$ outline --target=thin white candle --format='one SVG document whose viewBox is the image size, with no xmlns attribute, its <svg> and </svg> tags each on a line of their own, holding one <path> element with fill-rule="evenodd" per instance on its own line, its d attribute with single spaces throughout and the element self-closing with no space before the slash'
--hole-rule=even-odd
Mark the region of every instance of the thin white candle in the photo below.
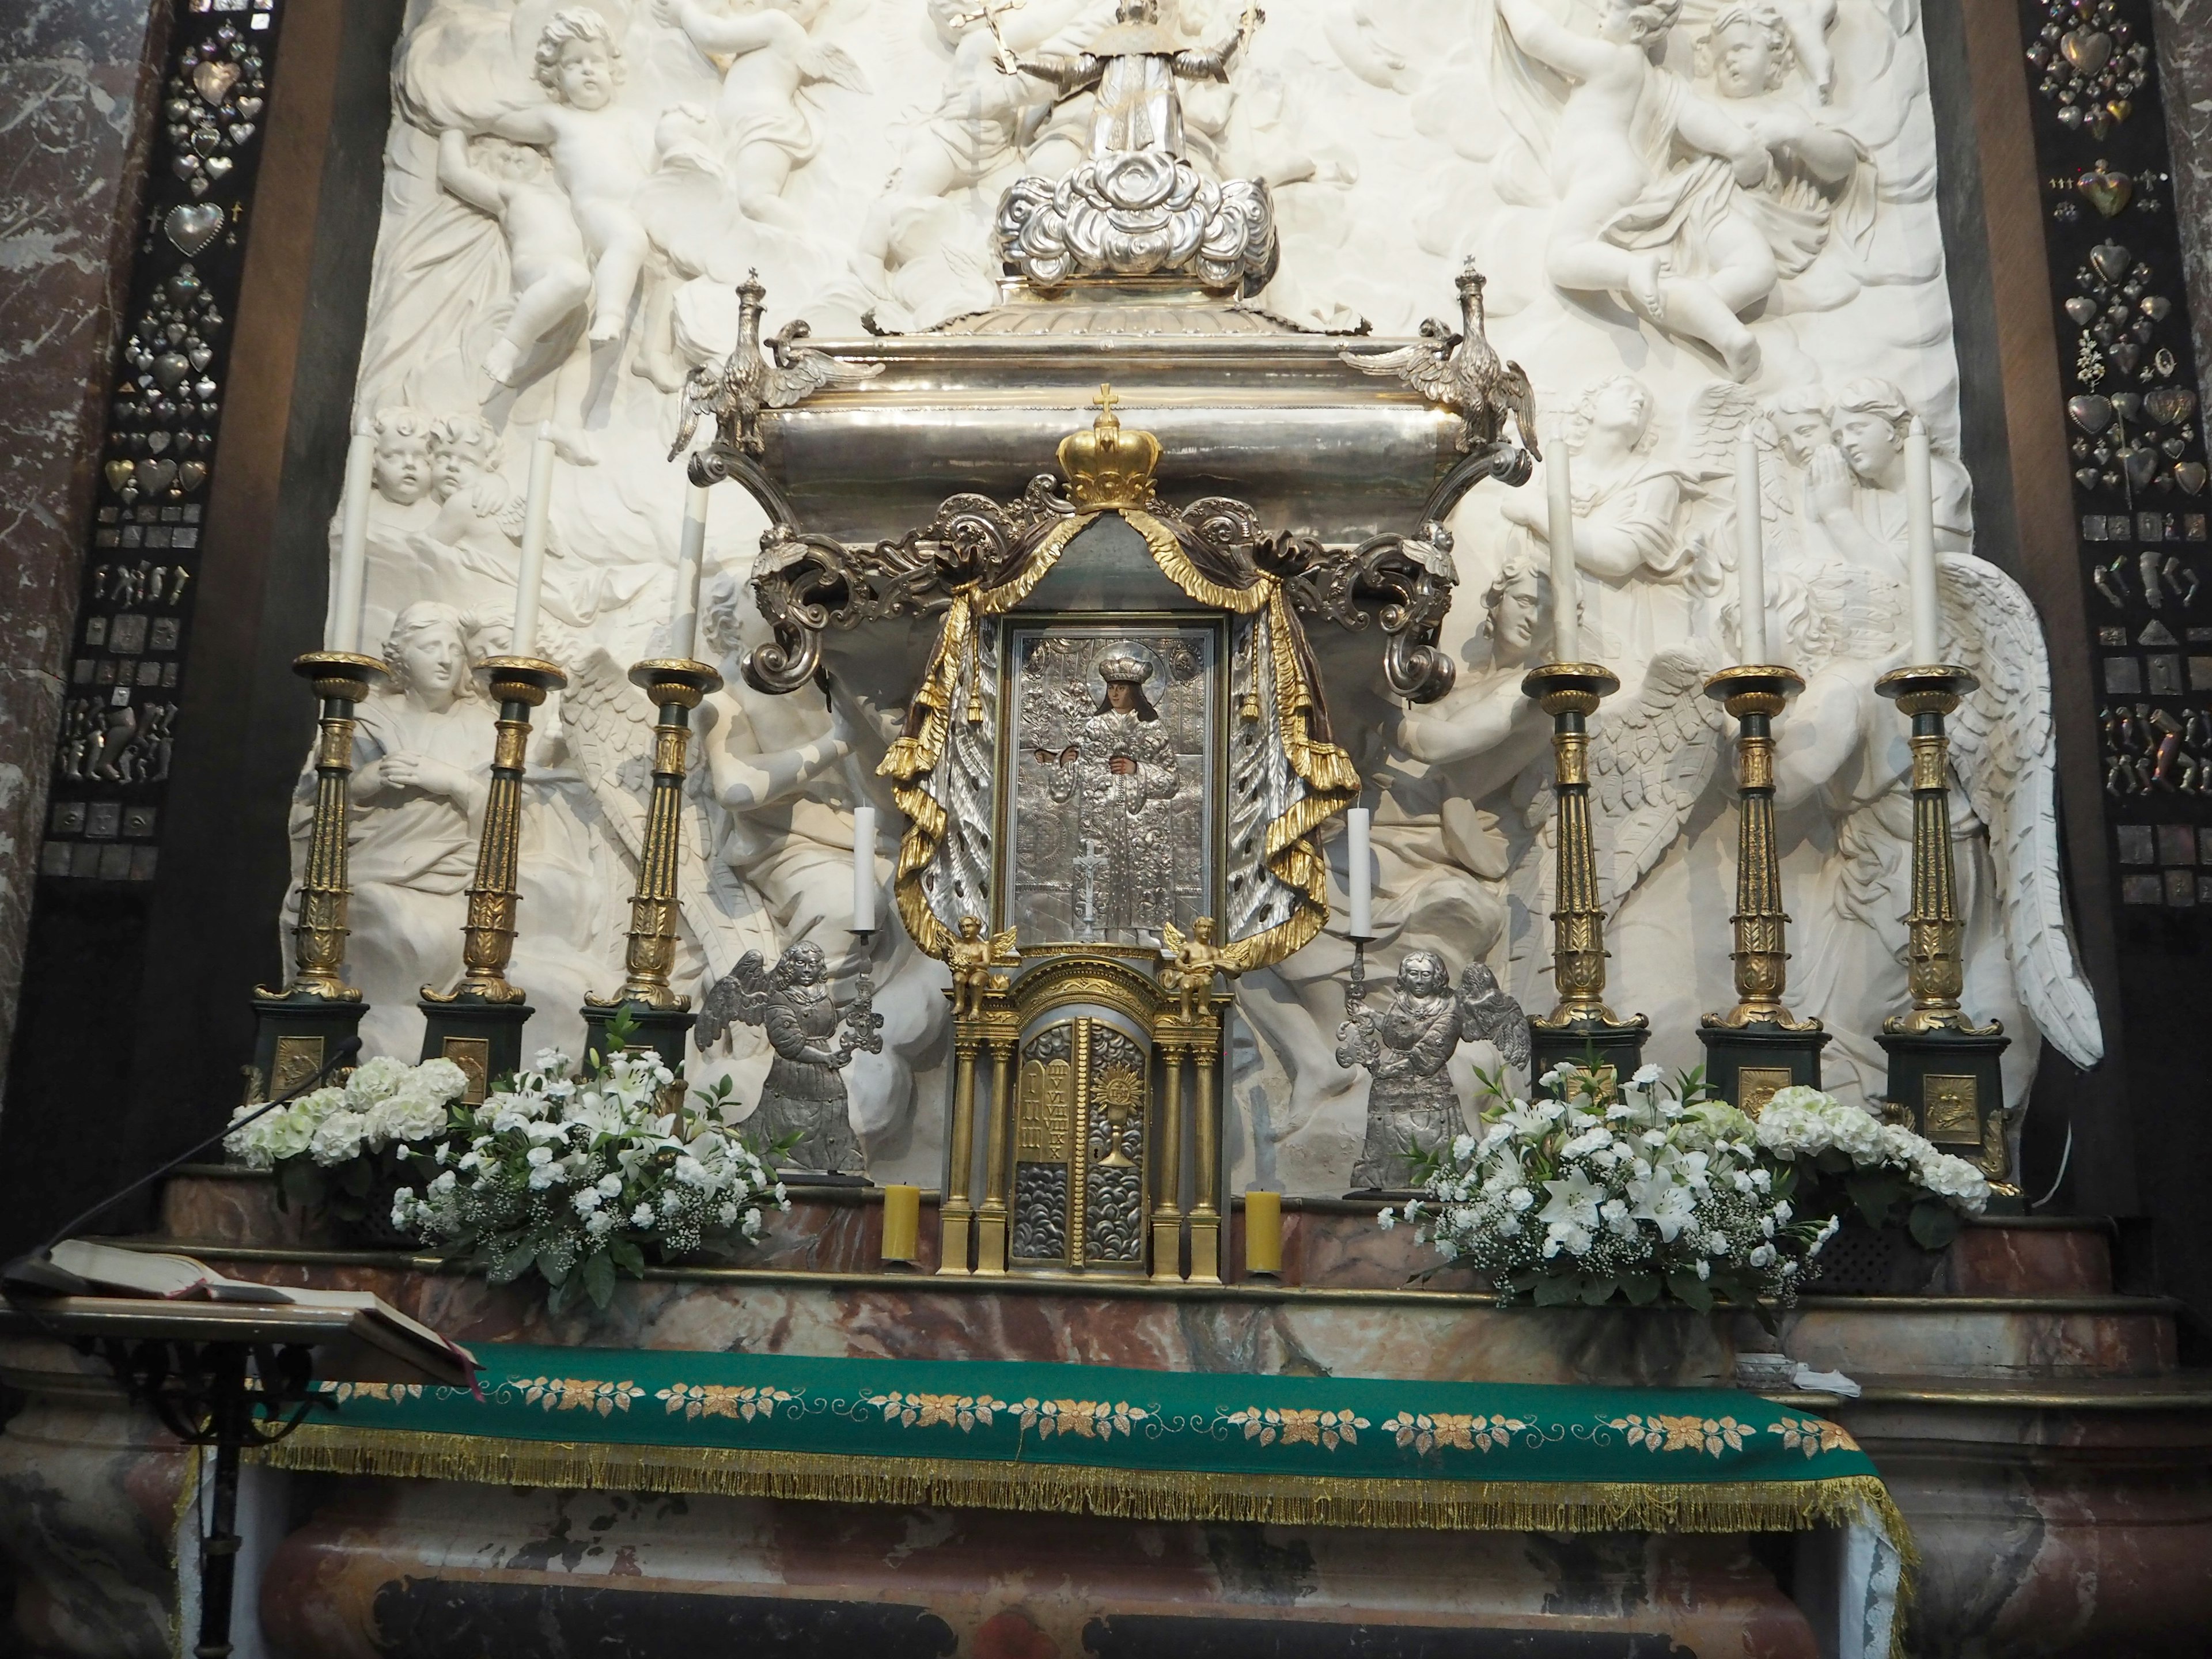
<svg viewBox="0 0 2212 1659">
<path fill-rule="evenodd" d="M 704 487 L 693 484 L 687 485 L 672 601 L 669 649 L 672 658 L 685 659 L 694 657 L 696 647 L 698 605 L 709 493 Z"/>
<path fill-rule="evenodd" d="M 1941 664 L 1940 613 L 1936 580 L 1931 447 L 1925 423 L 1916 416 L 1912 421 L 1905 442 L 1905 491 L 1908 516 L 1908 580 L 1911 636 L 1911 664 L 1917 667 Z"/>
<path fill-rule="evenodd" d="M 340 507 L 340 537 L 337 559 L 333 575 L 325 642 L 327 650 L 358 654 L 361 649 L 365 598 L 367 521 L 374 462 L 374 437 L 370 432 L 358 432 L 349 441 Z"/>
<path fill-rule="evenodd" d="M 1758 443 L 1748 426 L 1739 434 L 1735 481 L 1738 545 L 1739 638 L 1740 661 L 1746 665 L 1765 665 L 1768 661 L 1766 598 L 1763 564 L 1762 507 Z"/>
<path fill-rule="evenodd" d="M 555 454 L 550 425 L 540 425 L 532 447 L 517 582 L 516 607 L 510 651 L 516 657 L 534 655 L 546 553 L 550 492 Z"/>
<path fill-rule="evenodd" d="M 1347 885 L 1349 896 L 1349 934 L 1356 938 L 1372 938 L 1370 847 L 1371 811 L 1363 807 L 1350 808 L 1346 812 Z"/>
<path fill-rule="evenodd" d="M 1580 662 L 1578 572 L 1576 562 L 1572 488 L 1563 422 L 1555 422 L 1549 434 L 1545 464 L 1548 498 L 1548 532 L 1554 614 L 1555 660 L 1563 663 Z"/>
<path fill-rule="evenodd" d="M 853 865 L 852 931 L 868 932 L 874 930 L 877 888 L 875 854 L 877 811 L 873 806 L 856 806 L 854 815 L 854 861 Z"/>
</svg>

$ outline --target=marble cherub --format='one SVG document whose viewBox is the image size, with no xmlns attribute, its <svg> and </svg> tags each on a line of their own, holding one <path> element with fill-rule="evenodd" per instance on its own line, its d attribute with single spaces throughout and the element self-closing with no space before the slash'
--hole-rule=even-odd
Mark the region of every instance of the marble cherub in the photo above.
<svg viewBox="0 0 2212 1659">
<path fill-rule="evenodd" d="M 518 368 L 538 345 L 591 300 L 594 281 L 585 240 L 568 198 L 547 176 L 547 161 L 538 149 L 488 134 L 472 138 L 456 128 L 440 134 L 437 174 L 441 185 L 459 200 L 496 220 L 507 245 L 514 292 L 514 305 L 507 324 L 481 363 L 495 392 L 515 384 Z"/>
</svg>

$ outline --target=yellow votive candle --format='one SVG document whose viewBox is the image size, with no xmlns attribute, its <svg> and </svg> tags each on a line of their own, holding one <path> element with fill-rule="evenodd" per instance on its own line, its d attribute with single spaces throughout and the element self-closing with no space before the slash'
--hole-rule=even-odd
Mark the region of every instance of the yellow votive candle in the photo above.
<svg viewBox="0 0 2212 1659">
<path fill-rule="evenodd" d="M 921 1191 L 917 1186 L 893 1184 L 884 1186 L 881 1256 L 885 1262 L 911 1262 L 918 1253 Z"/>
<path fill-rule="evenodd" d="M 1245 1267 L 1248 1274 L 1279 1275 L 1281 1270 L 1282 1252 L 1281 1194 L 1267 1190 L 1249 1189 L 1245 1195 Z"/>
</svg>

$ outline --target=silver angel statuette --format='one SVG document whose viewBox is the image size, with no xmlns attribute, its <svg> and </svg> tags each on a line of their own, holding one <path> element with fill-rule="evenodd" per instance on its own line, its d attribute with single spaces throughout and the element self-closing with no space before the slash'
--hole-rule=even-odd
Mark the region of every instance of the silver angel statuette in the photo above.
<svg viewBox="0 0 2212 1659">
<path fill-rule="evenodd" d="M 763 1028 L 775 1054 L 755 1112 L 745 1126 L 764 1147 L 780 1148 L 776 1161 L 784 1168 L 852 1177 L 864 1173 L 864 1157 L 850 1124 L 842 1069 L 855 1051 L 881 1052 L 881 1017 L 872 1011 L 872 984 L 864 971 L 854 999 L 840 1010 L 830 994 L 824 953 L 814 944 L 802 942 L 789 948 L 770 970 L 758 951 L 750 951 L 706 993 L 694 1039 L 702 1052 L 721 1039 L 733 1022 Z"/>
<path fill-rule="evenodd" d="M 1468 1127 L 1447 1066 L 1462 1040 L 1488 1041 L 1510 1066 L 1526 1068 L 1531 1054 L 1527 1017 L 1483 964 L 1469 964 L 1455 990 L 1446 963 L 1436 952 L 1418 949 L 1405 955 L 1389 1006 L 1379 1014 L 1366 1005 L 1364 979 L 1356 974 L 1346 994 L 1346 1018 L 1339 1032 L 1338 1064 L 1366 1066 L 1372 1076 L 1364 1144 L 1352 1179 L 1358 1191 L 1406 1191 L 1416 1185 L 1418 1159 L 1443 1152 Z"/>
</svg>

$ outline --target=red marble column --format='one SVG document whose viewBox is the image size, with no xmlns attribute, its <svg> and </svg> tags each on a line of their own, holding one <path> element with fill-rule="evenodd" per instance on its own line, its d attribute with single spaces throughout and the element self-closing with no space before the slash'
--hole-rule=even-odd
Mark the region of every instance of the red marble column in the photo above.
<svg viewBox="0 0 2212 1659">
<path fill-rule="evenodd" d="M 131 270 L 137 204 L 169 10 L 160 0 L 24 0 L 0 21 L 0 109 L 8 112 L 0 164 L 0 366 L 7 387 L 0 406 L 0 1074 L 6 1069 L 40 840 L 103 423 L 106 377 L 122 291 Z"/>
</svg>

